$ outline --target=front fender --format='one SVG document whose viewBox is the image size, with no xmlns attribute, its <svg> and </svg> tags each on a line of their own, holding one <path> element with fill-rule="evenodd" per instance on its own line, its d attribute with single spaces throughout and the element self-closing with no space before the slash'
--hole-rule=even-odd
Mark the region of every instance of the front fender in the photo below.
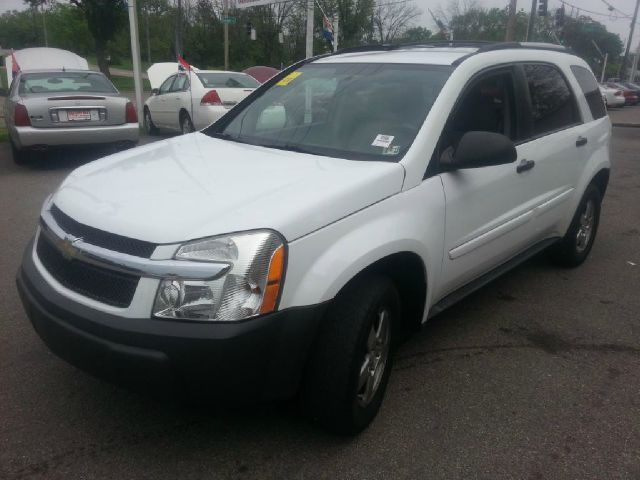
<svg viewBox="0 0 640 480">
<path fill-rule="evenodd" d="M 292 242 L 289 246 L 289 257 L 283 294 L 280 308 L 317 304 L 332 299 L 354 277 L 368 266 L 392 254 L 403 252 L 415 253 L 422 260 L 427 276 L 427 305 L 429 305 L 430 293 L 437 284 L 442 262 L 445 202 L 442 184 L 438 176 L 424 181 L 415 188 L 392 196 Z"/>
</svg>

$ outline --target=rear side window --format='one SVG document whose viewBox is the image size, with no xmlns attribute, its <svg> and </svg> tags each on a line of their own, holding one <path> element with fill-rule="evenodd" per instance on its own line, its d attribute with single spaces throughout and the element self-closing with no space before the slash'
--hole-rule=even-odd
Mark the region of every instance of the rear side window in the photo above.
<svg viewBox="0 0 640 480">
<path fill-rule="evenodd" d="M 602 96 L 595 78 L 590 70 L 580 66 L 573 65 L 571 69 L 579 84 L 588 104 L 592 115 L 594 119 L 602 118 L 606 115 L 606 111 L 602 97 Z"/>
<path fill-rule="evenodd" d="M 579 122 L 576 106 L 571 90 L 560 72 L 554 66 L 543 64 L 525 64 L 524 69 L 529 89 L 531 101 L 531 108 L 534 136 L 539 136 L 571 126 Z"/>
</svg>

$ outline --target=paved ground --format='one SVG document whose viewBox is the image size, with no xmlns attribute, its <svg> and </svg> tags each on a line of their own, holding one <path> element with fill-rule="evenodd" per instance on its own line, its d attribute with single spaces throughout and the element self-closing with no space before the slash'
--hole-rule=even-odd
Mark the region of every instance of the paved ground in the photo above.
<svg viewBox="0 0 640 480">
<path fill-rule="evenodd" d="M 0 146 L 0 404 L 0 479 L 142 479 L 265 478 L 269 479 L 364 478 L 493 479 L 640 479 L 640 158 L 640 137 L 638 129 L 616 128 L 613 141 L 613 177 L 603 208 L 601 228 L 591 258 L 579 269 L 563 270 L 550 266 L 543 257 L 536 258 L 432 320 L 423 331 L 401 348 L 385 402 L 376 423 L 356 439 L 335 438 L 315 429 L 298 416 L 291 405 L 271 405 L 233 411 L 166 404 L 121 390 L 84 374 L 51 355 L 33 331 L 20 305 L 13 281 L 23 247 L 33 233 L 42 201 L 73 167 L 87 160 L 71 154 L 49 159 L 27 169 L 12 165 L 6 144 Z"/>
<path fill-rule="evenodd" d="M 640 127 L 640 103 L 639 105 L 619 108 L 615 108 L 609 109 L 609 113 L 612 123 L 617 126 L 625 126 Z"/>
</svg>

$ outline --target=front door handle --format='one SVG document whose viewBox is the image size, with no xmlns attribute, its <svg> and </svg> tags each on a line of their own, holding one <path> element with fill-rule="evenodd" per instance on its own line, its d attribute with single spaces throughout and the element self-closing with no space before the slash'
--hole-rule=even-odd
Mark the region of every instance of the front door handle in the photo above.
<svg viewBox="0 0 640 480">
<path fill-rule="evenodd" d="M 579 136 L 577 140 L 576 141 L 576 147 L 578 147 L 583 146 L 587 144 L 588 140 L 586 137 Z"/>
<path fill-rule="evenodd" d="M 531 169 L 535 167 L 535 161 L 532 160 L 522 159 L 516 170 L 518 174 Z"/>
</svg>

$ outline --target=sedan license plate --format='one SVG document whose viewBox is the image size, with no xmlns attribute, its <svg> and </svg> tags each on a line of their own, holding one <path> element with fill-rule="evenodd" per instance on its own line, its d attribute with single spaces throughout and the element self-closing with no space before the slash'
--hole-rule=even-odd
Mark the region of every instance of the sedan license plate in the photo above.
<svg viewBox="0 0 640 480">
<path fill-rule="evenodd" d="M 69 110 L 67 111 L 68 121 L 88 121 L 92 119 L 91 116 L 91 110 Z"/>
</svg>

